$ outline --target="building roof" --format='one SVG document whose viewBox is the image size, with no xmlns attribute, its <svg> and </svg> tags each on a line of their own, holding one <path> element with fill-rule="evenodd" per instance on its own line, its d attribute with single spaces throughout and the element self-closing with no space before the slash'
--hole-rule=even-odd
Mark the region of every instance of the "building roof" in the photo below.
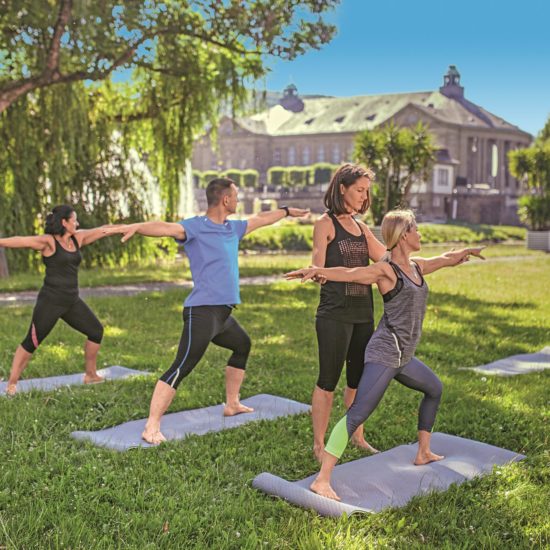
<svg viewBox="0 0 550 550">
<path fill-rule="evenodd" d="M 413 106 L 431 117 L 447 123 L 473 128 L 486 128 L 517 131 L 522 130 L 462 97 L 448 97 L 439 91 L 344 97 L 326 97 L 314 98 L 302 97 L 304 108 L 299 112 L 292 112 L 280 105 L 276 105 L 251 116 L 237 118 L 237 124 L 254 134 L 277 136 L 337 133 L 354 133 L 368 129 L 372 129 L 387 121 L 408 106 Z"/>
</svg>

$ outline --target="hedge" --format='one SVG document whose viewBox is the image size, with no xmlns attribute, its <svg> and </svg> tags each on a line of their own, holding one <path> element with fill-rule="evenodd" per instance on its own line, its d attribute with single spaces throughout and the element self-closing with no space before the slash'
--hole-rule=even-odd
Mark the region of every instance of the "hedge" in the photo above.
<svg viewBox="0 0 550 550">
<path fill-rule="evenodd" d="M 422 244 L 451 242 L 478 243 L 486 241 L 499 242 L 510 240 L 526 240 L 526 229 L 512 226 L 466 225 L 436 224 L 419 224 L 419 230 L 422 236 Z M 278 227 L 267 227 L 254 232 L 241 241 L 240 250 L 269 251 L 311 251 L 312 245 L 313 225 L 308 225 L 288 222 Z"/>
<path fill-rule="evenodd" d="M 201 188 L 205 188 L 211 180 L 220 177 L 226 177 L 231 179 L 240 187 L 256 188 L 259 184 L 259 171 L 252 169 L 243 170 L 231 169 L 222 172 L 211 170 L 202 172 L 194 170 L 193 172 L 194 180 L 197 186 Z"/>
<path fill-rule="evenodd" d="M 422 242 L 429 243 L 457 242 L 474 243 L 485 241 L 500 242 L 508 240 L 526 240 L 526 229 L 521 227 L 509 226 L 476 225 L 458 224 L 427 224 L 419 224 L 419 230 L 422 236 Z"/>
</svg>

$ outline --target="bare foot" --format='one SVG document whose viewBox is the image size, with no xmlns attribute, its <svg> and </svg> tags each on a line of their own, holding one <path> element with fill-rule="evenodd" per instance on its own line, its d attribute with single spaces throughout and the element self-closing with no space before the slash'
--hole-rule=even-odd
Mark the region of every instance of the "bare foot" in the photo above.
<svg viewBox="0 0 550 550">
<path fill-rule="evenodd" d="M 142 439 L 148 443 L 155 445 L 158 445 L 166 441 L 165 436 L 157 429 L 149 429 L 146 427 L 142 434 Z"/>
<path fill-rule="evenodd" d="M 238 405 L 232 405 L 230 406 L 226 404 L 224 408 L 224 413 L 223 411 L 224 416 L 232 416 L 243 413 L 250 413 L 254 411 L 254 409 L 246 406 L 241 403 L 236 404 Z"/>
<path fill-rule="evenodd" d="M 354 445 L 372 454 L 375 454 L 380 452 L 380 451 L 371 446 L 363 437 L 359 438 L 356 438 L 352 437 L 351 440 Z"/>
<path fill-rule="evenodd" d="M 332 488 L 328 482 L 323 482 L 318 480 L 318 478 L 312 482 L 310 486 L 310 490 L 318 495 L 326 497 L 338 501 L 342 500 L 340 498 Z"/>
<path fill-rule="evenodd" d="M 314 444 L 313 448 L 313 452 L 314 456 L 317 461 L 317 462 L 322 463 L 322 461 L 324 450 L 324 445 L 316 445 Z"/>
<path fill-rule="evenodd" d="M 91 375 L 85 374 L 84 377 L 84 384 L 96 384 L 101 383 L 105 381 L 105 378 L 101 376 L 96 373 L 95 375 Z"/>
<path fill-rule="evenodd" d="M 5 392 L 7 396 L 11 397 L 15 396 L 16 392 L 17 392 L 17 388 L 16 384 L 8 384 L 6 388 L 6 392 Z"/>
<path fill-rule="evenodd" d="M 430 451 L 427 453 L 421 453 L 423 454 L 418 453 L 414 461 L 414 465 L 424 465 L 432 462 L 439 461 L 445 458 L 444 456 L 436 454 Z"/>
</svg>

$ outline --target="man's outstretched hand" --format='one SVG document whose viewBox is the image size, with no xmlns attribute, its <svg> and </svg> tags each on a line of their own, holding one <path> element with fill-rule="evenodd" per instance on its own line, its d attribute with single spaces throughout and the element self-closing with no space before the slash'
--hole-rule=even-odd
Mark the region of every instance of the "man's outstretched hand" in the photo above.
<svg viewBox="0 0 550 550">
<path fill-rule="evenodd" d="M 127 225 L 120 225 L 111 227 L 107 227 L 102 230 L 106 234 L 122 234 L 121 242 L 125 243 L 127 241 L 138 231 L 139 224 L 131 224 Z"/>
</svg>

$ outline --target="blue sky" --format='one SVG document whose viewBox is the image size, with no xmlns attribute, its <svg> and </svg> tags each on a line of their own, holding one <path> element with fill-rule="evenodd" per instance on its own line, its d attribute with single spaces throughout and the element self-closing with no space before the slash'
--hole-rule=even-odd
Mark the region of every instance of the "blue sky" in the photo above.
<svg viewBox="0 0 550 550">
<path fill-rule="evenodd" d="M 521 2 L 486 0 L 451 2 L 443 0 L 343 0 L 330 19 L 338 26 L 338 36 L 321 50 L 309 53 L 292 62 L 269 60 L 272 71 L 264 83 L 268 90 L 282 90 L 290 81 L 297 85 L 299 93 L 315 93 L 340 96 L 435 90 L 442 84 L 442 77 L 451 63 L 458 67 L 467 98 L 534 135 L 541 129 L 550 115 L 550 0 L 525 0 Z"/>
</svg>

